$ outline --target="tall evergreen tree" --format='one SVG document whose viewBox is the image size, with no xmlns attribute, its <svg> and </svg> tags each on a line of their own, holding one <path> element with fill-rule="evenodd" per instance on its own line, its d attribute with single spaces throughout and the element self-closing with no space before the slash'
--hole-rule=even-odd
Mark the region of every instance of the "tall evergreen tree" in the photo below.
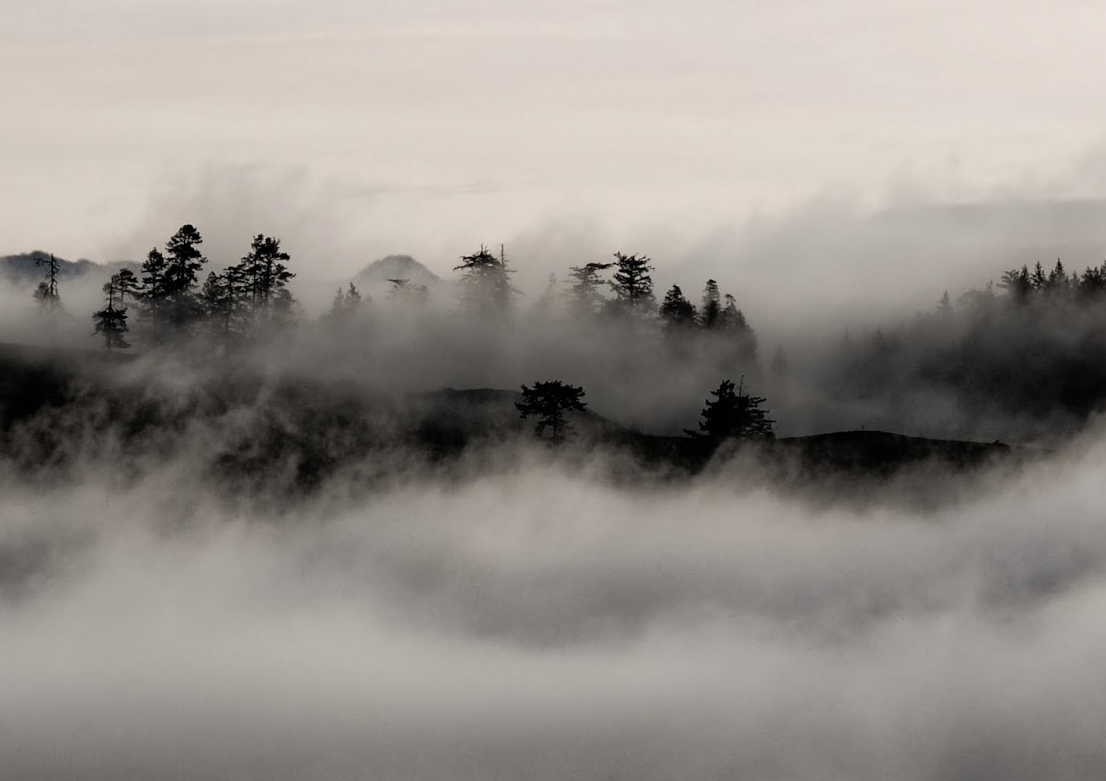
<svg viewBox="0 0 1106 781">
<path fill-rule="evenodd" d="M 485 247 L 481 246 L 478 252 L 471 255 L 462 256 L 460 264 L 454 267 L 454 271 L 462 271 L 461 286 L 462 305 L 467 311 L 495 315 L 505 314 L 510 308 L 511 296 L 517 292 L 510 283 L 508 275 L 514 272 L 509 268 L 502 247 L 499 258 L 494 255 Z"/>
<path fill-rule="evenodd" d="M 713 329 L 718 326 L 722 310 L 720 292 L 717 282 L 713 279 L 709 279 L 706 283 L 703 294 L 700 315 L 700 325 L 706 329 Z"/>
<path fill-rule="evenodd" d="M 164 255 L 155 248 L 150 251 L 141 267 L 143 316 L 152 324 L 155 338 L 162 339 L 172 330 L 180 330 L 186 328 L 204 314 L 204 306 L 195 293 L 199 272 L 207 261 L 198 247 L 204 240 L 194 226 L 186 223 L 168 240 Z"/>
<path fill-rule="evenodd" d="M 626 255 L 620 252 L 614 253 L 616 270 L 610 283 L 616 297 L 614 303 L 618 312 L 636 314 L 654 311 L 655 303 L 651 273 L 653 269 L 648 256 Z"/>
<path fill-rule="evenodd" d="M 724 341 L 728 357 L 720 365 L 732 367 L 745 367 L 757 360 L 757 339 L 755 331 L 748 323 L 742 311 L 737 307 L 735 298 L 730 294 L 725 294 L 724 303 L 715 331 Z"/>
<path fill-rule="evenodd" d="M 332 303 L 327 319 L 333 322 L 345 322 L 350 320 L 358 314 L 364 303 L 360 292 L 353 282 L 349 282 L 347 290 L 338 289 Z"/>
<path fill-rule="evenodd" d="M 725 294 L 725 304 L 719 317 L 719 330 L 733 332 L 745 332 L 751 330 L 743 313 L 737 306 L 735 298 L 729 294 Z"/>
<path fill-rule="evenodd" d="M 199 298 L 213 332 L 225 338 L 240 333 L 242 329 L 241 324 L 247 293 L 246 285 L 237 267 L 231 267 L 222 272 L 210 271 L 201 288 Z"/>
<path fill-rule="evenodd" d="M 111 277 L 111 281 L 113 285 L 115 294 L 118 298 L 118 302 L 121 306 L 125 306 L 127 297 L 136 299 L 140 296 L 141 290 L 141 286 L 139 281 L 133 271 L 128 268 L 123 268 Z"/>
<path fill-rule="evenodd" d="M 1005 290 L 1013 303 L 1021 305 L 1027 303 L 1033 291 L 1033 284 L 1027 267 L 1023 265 L 1021 269 L 1012 269 L 1003 273 L 999 286 Z"/>
<path fill-rule="evenodd" d="M 126 348 L 130 346 L 124 335 L 128 330 L 126 308 L 122 306 L 116 307 L 117 296 L 121 299 L 123 294 L 117 287 L 119 280 L 119 275 L 113 275 L 103 287 L 106 298 L 106 306 L 92 315 L 94 322 L 94 333 L 102 335 L 107 349 Z"/>
<path fill-rule="evenodd" d="M 190 224 L 184 224 L 166 243 L 166 263 L 163 276 L 166 293 L 170 296 L 183 296 L 191 294 L 198 281 L 198 274 L 207 261 L 199 248 L 203 242 L 203 238 L 197 229 Z"/>
<path fill-rule="evenodd" d="M 35 266 L 46 266 L 44 281 L 40 282 L 35 291 L 34 297 L 44 311 L 51 311 L 59 308 L 61 303 L 58 282 L 58 276 L 60 269 L 60 264 L 55 255 L 51 254 L 47 257 L 35 257 Z"/>
<path fill-rule="evenodd" d="M 288 282 L 296 275 L 288 270 L 286 262 L 290 260 L 290 255 L 281 249 L 279 239 L 258 234 L 252 239 L 250 252 L 242 258 L 238 267 L 243 278 L 249 285 L 249 304 L 255 315 L 265 318 L 270 318 L 272 314 L 272 306 L 287 288 Z"/>
<path fill-rule="evenodd" d="M 590 316 L 599 312 L 607 301 L 600 290 L 608 286 L 608 282 L 601 277 L 602 273 L 613 267 L 614 263 L 590 262 L 582 266 L 573 266 L 568 270 L 571 281 L 570 294 L 570 307 L 573 315 L 580 317 Z"/>
<path fill-rule="evenodd" d="M 1069 279 L 1061 260 L 1058 258 L 1054 268 L 1049 272 L 1045 286 L 1046 291 L 1053 296 L 1066 296 L 1069 291 Z"/>
<path fill-rule="evenodd" d="M 697 319 L 696 309 L 684 295 L 678 285 L 673 285 L 667 292 L 659 310 L 659 314 L 665 328 L 666 333 L 673 335 L 686 332 L 696 325 Z"/>
<path fill-rule="evenodd" d="M 1044 291 L 1048 285 L 1048 278 L 1044 271 L 1039 261 L 1035 263 L 1034 269 L 1030 277 L 1030 283 L 1034 291 Z"/>
</svg>

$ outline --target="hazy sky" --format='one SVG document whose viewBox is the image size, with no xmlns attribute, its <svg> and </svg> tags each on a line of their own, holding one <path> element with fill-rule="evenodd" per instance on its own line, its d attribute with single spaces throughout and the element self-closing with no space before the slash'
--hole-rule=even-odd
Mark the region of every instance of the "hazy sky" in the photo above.
<svg viewBox="0 0 1106 781">
<path fill-rule="evenodd" d="M 1106 13 L 1095 3 L 875 2 L 826 3 L 530 1 L 154 0 L 0 0 L 0 172 L 0 253 L 42 248 L 97 259 L 136 255 L 186 220 L 223 219 L 241 223 L 240 234 L 309 232 L 313 262 L 327 269 L 353 267 L 386 252 L 411 251 L 439 270 L 461 251 L 566 222 L 588 225 L 614 245 L 643 244 L 664 229 L 688 235 L 741 224 L 751 213 L 771 213 L 830 191 L 871 204 L 917 195 L 964 201 L 1011 191 L 1046 197 L 1102 193 L 1097 177 L 1079 173 L 1101 143 L 1106 84 L 1100 77 Z"/>
</svg>

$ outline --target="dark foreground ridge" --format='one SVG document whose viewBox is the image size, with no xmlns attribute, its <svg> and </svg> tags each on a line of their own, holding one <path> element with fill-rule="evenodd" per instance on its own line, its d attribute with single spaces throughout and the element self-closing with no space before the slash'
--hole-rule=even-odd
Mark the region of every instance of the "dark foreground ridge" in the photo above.
<svg viewBox="0 0 1106 781">
<path fill-rule="evenodd" d="M 513 450 L 532 443 L 530 426 L 520 420 L 514 405 L 518 392 L 496 389 L 448 389 L 414 394 L 388 395 L 346 383 L 313 380 L 291 375 L 264 378 L 257 372 L 208 366 L 182 384 L 178 373 L 143 364 L 141 358 L 81 350 L 51 350 L 0 343 L 0 457 L 31 477 L 92 461 L 132 476 L 188 447 L 193 466 L 209 478 L 257 492 L 309 492 L 332 476 L 352 475 L 367 482 L 420 469 L 446 475 L 475 467 L 508 468 Z M 548 452 L 566 463 L 588 464 L 600 460 L 612 476 L 623 479 L 678 480 L 736 463 L 738 474 L 800 489 L 832 483 L 840 487 L 874 483 L 917 467 L 961 474 L 989 465 L 1017 463 L 1026 452 L 1003 444 L 930 439 L 877 431 L 848 431 L 753 442 L 726 441 L 720 444 L 694 437 L 657 435 L 630 429 L 590 411 L 573 414 L 574 439 Z"/>
</svg>

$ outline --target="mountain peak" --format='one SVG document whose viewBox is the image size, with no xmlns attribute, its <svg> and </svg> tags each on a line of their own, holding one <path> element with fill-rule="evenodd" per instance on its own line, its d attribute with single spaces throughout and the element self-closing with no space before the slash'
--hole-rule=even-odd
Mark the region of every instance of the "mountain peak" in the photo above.
<svg viewBox="0 0 1106 781">
<path fill-rule="evenodd" d="M 433 288 L 441 284 L 442 279 L 409 255 L 388 255 L 365 266 L 354 278 L 354 283 L 363 287 L 370 287 L 382 286 L 395 279 L 406 279 L 412 284 Z"/>
</svg>

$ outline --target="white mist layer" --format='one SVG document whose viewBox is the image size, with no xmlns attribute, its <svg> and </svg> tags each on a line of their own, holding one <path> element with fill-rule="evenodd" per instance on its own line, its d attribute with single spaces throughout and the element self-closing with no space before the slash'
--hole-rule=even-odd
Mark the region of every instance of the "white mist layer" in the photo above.
<svg viewBox="0 0 1106 781">
<path fill-rule="evenodd" d="M 1070 460 L 1038 465 L 1014 482 L 991 485 L 980 497 L 924 516 L 886 506 L 865 511 L 819 510 L 763 492 L 737 491 L 719 476 L 684 487 L 640 493 L 535 465 L 449 487 L 420 482 L 353 504 L 340 499 L 340 485 L 312 505 L 273 519 L 237 511 L 161 474 L 127 490 L 96 477 L 37 496 L 7 484 L 0 496 L 0 623 L 4 664 L 0 666 L 0 758 L 10 778 L 741 779 L 1084 779 L 1106 773 L 1106 623 L 1106 529 L 1102 524 L 1104 446 L 1096 445 Z"/>
</svg>

